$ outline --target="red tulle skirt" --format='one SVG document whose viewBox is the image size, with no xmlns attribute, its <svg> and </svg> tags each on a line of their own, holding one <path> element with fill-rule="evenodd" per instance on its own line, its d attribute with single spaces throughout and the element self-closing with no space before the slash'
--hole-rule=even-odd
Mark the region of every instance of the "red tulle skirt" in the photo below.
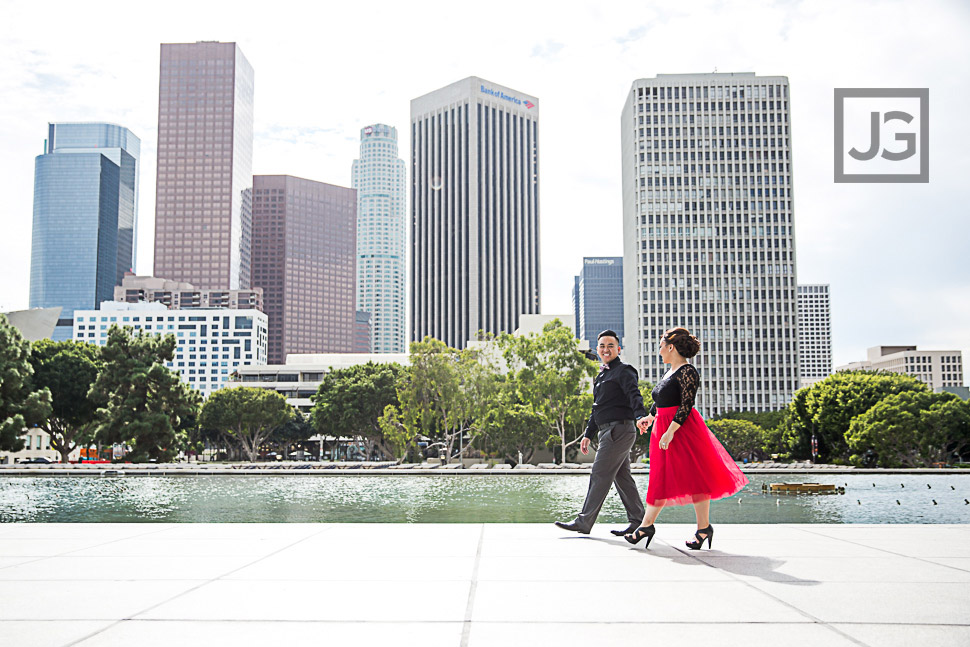
<svg viewBox="0 0 970 647">
<path fill-rule="evenodd" d="M 674 438 L 666 450 L 660 449 L 659 440 L 668 427 L 677 411 L 677 407 L 658 408 L 650 440 L 649 478 L 646 499 L 648 506 L 665 499 L 665 505 L 682 505 L 691 503 L 694 495 L 709 495 L 712 500 L 728 497 L 738 492 L 747 484 L 748 480 L 718 440 L 708 428 L 700 414 L 692 408 L 687 419 L 676 432 Z"/>
</svg>

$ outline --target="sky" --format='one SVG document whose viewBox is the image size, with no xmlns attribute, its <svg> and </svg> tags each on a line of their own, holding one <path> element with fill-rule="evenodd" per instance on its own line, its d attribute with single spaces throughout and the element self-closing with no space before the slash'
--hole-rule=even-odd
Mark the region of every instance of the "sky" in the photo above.
<svg viewBox="0 0 970 647">
<path fill-rule="evenodd" d="M 136 272 L 152 273 L 159 44 L 211 40 L 237 42 L 255 70 L 254 174 L 287 174 L 349 187 L 361 127 L 378 122 L 396 126 L 402 135 L 400 157 L 409 160 L 410 100 L 467 76 L 478 76 L 540 98 L 541 309 L 545 314 L 571 313 L 571 288 L 584 256 L 622 256 L 620 112 L 633 80 L 668 73 L 749 72 L 790 78 L 791 136 L 798 282 L 831 284 L 834 365 L 862 359 L 870 346 L 912 344 L 929 349 L 961 349 L 970 362 L 970 227 L 965 191 L 970 163 L 967 111 L 970 101 L 970 3 L 957 0 L 887 1 L 607 2 L 358 2 L 352 3 L 170 1 L 163 4 L 0 0 L 0 176 L 7 206 L 0 212 L 0 312 L 28 307 L 34 157 L 42 153 L 49 121 L 104 121 L 128 127 L 142 142 Z M 837 185 L 833 180 L 834 88 L 929 88 L 929 183 Z"/>
</svg>

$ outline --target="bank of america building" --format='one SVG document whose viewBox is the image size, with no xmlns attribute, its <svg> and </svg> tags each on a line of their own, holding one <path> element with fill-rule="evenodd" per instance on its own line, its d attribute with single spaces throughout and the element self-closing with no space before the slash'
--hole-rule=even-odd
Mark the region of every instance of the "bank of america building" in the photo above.
<svg viewBox="0 0 970 647">
<path fill-rule="evenodd" d="M 538 98 L 476 77 L 469 77 L 411 101 L 412 182 L 411 245 L 411 340 L 420 340 L 429 335 L 460 349 L 481 330 L 494 333 L 515 331 L 520 315 L 540 312 L 538 167 Z"/>
<path fill-rule="evenodd" d="M 640 368 L 642 377 L 656 383 L 666 371 L 656 350 L 664 329 L 685 325 L 701 339 L 702 351 L 694 361 L 703 379 L 696 405 L 707 416 L 734 410 L 763 411 L 784 408 L 798 386 L 798 349 L 789 93 L 787 77 L 708 73 L 660 76 L 634 81 L 622 112 L 622 151 L 624 222 L 624 313 L 627 359 Z"/>
</svg>

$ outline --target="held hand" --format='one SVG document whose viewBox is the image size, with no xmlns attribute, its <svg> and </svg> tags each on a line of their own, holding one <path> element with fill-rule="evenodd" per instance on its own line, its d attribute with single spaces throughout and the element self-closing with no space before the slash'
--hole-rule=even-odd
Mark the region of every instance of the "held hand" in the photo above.
<svg viewBox="0 0 970 647">
<path fill-rule="evenodd" d="M 675 434 L 675 430 L 670 430 L 668 429 L 661 437 L 659 441 L 659 448 L 666 450 L 674 438 Z"/>
<path fill-rule="evenodd" d="M 583 454 L 586 455 L 589 453 L 590 439 L 586 437 L 583 437 L 580 444 L 580 449 Z"/>
<path fill-rule="evenodd" d="M 655 416 L 651 415 L 647 415 L 636 422 L 639 429 L 639 432 L 641 435 L 649 432 L 649 430 L 655 419 Z"/>
</svg>

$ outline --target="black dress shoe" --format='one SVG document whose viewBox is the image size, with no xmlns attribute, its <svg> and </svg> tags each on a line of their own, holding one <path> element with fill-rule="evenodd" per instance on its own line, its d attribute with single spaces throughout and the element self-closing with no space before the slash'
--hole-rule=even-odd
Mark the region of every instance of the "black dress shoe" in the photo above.
<svg viewBox="0 0 970 647">
<path fill-rule="evenodd" d="M 611 534 L 615 536 L 621 536 L 633 533 L 640 525 L 640 521 L 633 521 L 626 529 L 620 530 L 610 530 Z"/>
<path fill-rule="evenodd" d="M 555 524 L 558 527 L 567 530 L 577 532 L 583 534 L 589 534 L 590 530 L 585 530 L 581 528 L 577 525 L 575 521 L 571 522 L 566 522 L 556 521 Z"/>
</svg>

